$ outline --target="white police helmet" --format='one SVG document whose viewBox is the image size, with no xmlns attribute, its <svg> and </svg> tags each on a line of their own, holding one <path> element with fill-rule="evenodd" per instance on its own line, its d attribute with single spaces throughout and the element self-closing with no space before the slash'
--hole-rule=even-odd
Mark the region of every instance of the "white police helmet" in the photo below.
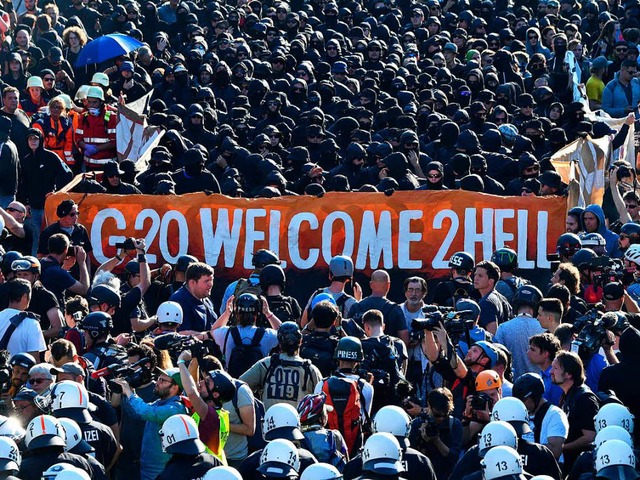
<svg viewBox="0 0 640 480">
<path fill-rule="evenodd" d="M 226 466 L 219 466 L 211 469 L 207 472 L 203 478 L 203 480 L 243 480 L 241 475 L 235 468 Z"/>
<path fill-rule="evenodd" d="M 303 440 L 304 436 L 301 431 L 300 417 L 298 411 L 292 406 L 286 403 L 278 403 L 273 405 L 266 411 L 263 423 L 263 436 L 265 440 L 269 441 L 281 438 L 293 441 Z"/>
<path fill-rule="evenodd" d="M 324 463 L 318 463 L 311 465 L 305 469 L 300 478 L 300 480 L 339 480 L 343 478 L 343 474 L 339 472 L 337 468 L 330 464 Z"/>
<path fill-rule="evenodd" d="M 18 471 L 20 469 L 21 459 L 21 454 L 14 440 L 8 437 L 0 437 L 0 472 Z"/>
<path fill-rule="evenodd" d="M 633 449 L 623 441 L 614 439 L 604 442 L 598 449 L 596 453 L 595 464 L 595 468 L 597 472 L 597 478 L 602 478 L 612 480 L 625 480 L 639 478 L 635 469 L 636 459 Z"/>
<path fill-rule="evenodd" d="M 523 472 L 522 460 L 520 454 L 513 448 L 506 446 L 496 446 L 488 451 L 481 463 L 483 480 L 493 480 L 500 479 L 505 477 L 510 478 L 519 478 Z"/>
<path fill-rule="evenodd" d="M 162 448 L 164 452 L 172 454 L 197 455 L 205 451 L 205 447 L 199 438 L 198 426 L 191 416 L 181 414 L 170 416 L 163 424 L 159 432 L 161 439 Z"/>
<path fill-rule="evenodd" d="M 297 477 L 300 467 L 299 454 L 297 448 L 291 441 L 284 439 L 276 439 L 269 442 L 263 450 L 260 457 L 260 465 L 257 471 L 268 478 L 282 478 Z"/>
<path fill-rule="evenodd" d="M 56 446 L 65 447 L 65 433 L 63 428 L 59 421 L 55 417 L 48 415 L 40 415 L 31 420 L 27 426 L 25 438 L 25 444 L 29 450 L 32 450 L 45 447 Z"/>
<path fill-rule="evenodd" d="M 362 453 L 363 465 L 363 470 L 386 475 L 395 475 L 405 471 L 402 462 L 402 451 L 398 440 L 390 433 L 381 432 L 375 433 L 369 437 L 365 443 Z"/>
<path fill-rule="evenodd" d="M 601 407 L 594 419 L 596 433 L 597 433 L 604 428 L 611 425 L 617 425 L 622 427 L 630 433 L 633 433 L 634 429 L 634 417 L 628 409 L 623 405 L 615 403 L 610 403 Z"/>
<path fill-rule="evenodd" d="M 497 446 L 508 446 L 517 450 L 517 445 L 518 439 L 516 431 L 512 425 L 504 421 L 492 421 L 485 426 L 479 435 L 478 440 L 478 453 L 480 457 L 484 457 L 489 450 Z"/>
</svg>

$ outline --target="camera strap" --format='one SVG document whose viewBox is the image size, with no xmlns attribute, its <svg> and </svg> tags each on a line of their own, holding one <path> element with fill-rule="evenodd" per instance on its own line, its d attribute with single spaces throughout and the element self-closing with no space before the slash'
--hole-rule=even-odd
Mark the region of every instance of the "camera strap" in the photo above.
<svg viewBox="0 0 640 480">
<path fill-rule="evenodd" d="M 9 319 L 10 323 L 5 333 L 0 341 L 0 350 L 6 350 L 12 335 L 16 329 L 22 322 L 26 317 L 33 318 L 33 314 L 29 314 L 28 312 L 20 312 Z"/>
</svg>

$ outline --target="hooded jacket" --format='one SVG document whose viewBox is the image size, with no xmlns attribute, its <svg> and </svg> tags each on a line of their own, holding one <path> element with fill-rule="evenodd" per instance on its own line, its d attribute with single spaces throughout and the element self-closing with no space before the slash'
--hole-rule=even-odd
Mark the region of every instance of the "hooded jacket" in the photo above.
<svg viewBox="0 0 640 480">
<path fill-rule="evenodd" d="M 33 128 L 28 131 L 28 136 L 37 135 L 40 141 L 39 146 L 34 152 L 29 147 L 25 156 L 20 159 L 21 167 L 23 172 L 31 172 L 27 175 L 21 175 L 17 198 L 26 205 L 30 205 L 34 209 L 43 209 L 46 195 L 67 184 L 71 179 L 73 174 L 60 157 L 50 150 L 44 148 L 42 132 L 38 129 Z"/>
<path fill-rule="evenodd" d="M 592 204 L 587 206 L 581 216 L 581 220 L 584 226 L 584 217 L 585 213 L 589 212 L 595 215 L 598 220 L 598 227 L 596 232 L 603 236 L 606 242 L 606 248 L 610 257 L 614 258 L 618 258 L 622 255 L 618 248 L 618 238 L 619 236 L 607 228 L 605 222 L 605 216 L 601 206 L 596 204 Z"/>
</svg>

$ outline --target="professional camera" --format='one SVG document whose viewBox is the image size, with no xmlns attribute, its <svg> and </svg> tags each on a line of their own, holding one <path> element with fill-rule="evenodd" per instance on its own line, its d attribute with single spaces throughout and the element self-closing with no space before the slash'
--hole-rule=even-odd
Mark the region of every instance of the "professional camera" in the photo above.
<svg viewBox="0 0 640 480">
<path fill-rule="evenodd" d="M 116 248 L 121 248 L 127 250 L 135 250 L 136 248 L 136 239 L 132 237 L 128 237 L 130 238 L 126 238 L 124 242 L 120 242 L 114 244 Z"/>
<path fill-rule="evenodd" d="M 212 340 L 199 341 L 190 336 L 186 336 L 175 333 L 168 333 L 159 336 L 154 339 L 154 345 L 158 350 L 168 350 L 171 356 L 176 358 L 185 350 L 190 350 L 193 357 L 200 359 L 207 355 L 211 354 L 221 359 L 221 353 L 219 348 L 216 343 Z"/>
<path fill-rule="evenodd" d="M 432 331 L 439 325 L 443 325 L 454 345 L 459 343 L 460 338 L 473 327 L 475 320 L 473 317 L 473 312 L 469 310 L 460 311 L 456 311 L 450 307 L 437 307 L 438 309 L 430 313 L 425 312 L 425 319 L 413 319 L 411 326 L 416 331 L 423 330 Z"/>
<path fill-rule="evenodd" d="M 439 430 L 434 417 L 428 414 L 424 413 L 419 416 L 423 420 L 423 424 L 426 425 L 425 430 L 425 435 L 428 437 L 435 437 L 439 435 Z"/>
<path fill-rule="evenodd" d="M 122 387 L 112 379 L 121 378 L 127 381 L 131 388 L 137 388 L 150 381 L 152 374 L 151 370 L 147 365 L 151 360 L 146 357 L 132 364 L 114 364 L 92 372 L 91 377 L 95 379 L 103 377 L 111 377 L 108 381 L 110 388 L 113 393 L 122 393 Z"/>
<path fill-rule="evenodd" d="M 482 393 L 477 393 L 472 396 L 471 403 L 471 408 L 478 411 L 491 410 L 493 407 L 493 401 L 491 397 L 485 393 L 481 392 Z"/>
<path fill-rule="evenodd" d="M 585 366 L 594 354 L 604 345 L 609 342 L 609 338 L 608 331 L 613 331 L 618 323 L 617 315 L 604 314 L 596 309 L 591 309 L 583 316 L 576 319 L 573 326 L 574 331 L 578 334 L 577 338 L 572 342 L 572 350 L 580 356 Z"/>
<path fill-rule="evenodd" d="M 597 257 L 588 261 L 587 265 L 591 270 L 593 272 L 591 277 L 594 286 L 602 288 L 607 284 L 613 282 L 618 282 L 622 281 L 625 274 L 622 261 L 619 259 L 614 259 L 607 257 Z"/>
</svg>

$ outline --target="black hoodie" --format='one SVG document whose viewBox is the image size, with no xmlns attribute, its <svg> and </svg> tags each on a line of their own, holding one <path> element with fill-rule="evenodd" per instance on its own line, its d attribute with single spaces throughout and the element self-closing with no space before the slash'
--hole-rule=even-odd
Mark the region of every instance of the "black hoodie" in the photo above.
<svg viewBox="0 0 640 480">
<path fill-rule="evenodd" d="M 71 171 L 54 152 L 44 149 L 41 130 L 33 128 L 28 131 L 28 136 L 37 135 L 40 140 L 40 146 L 34 151 L 27 147 L 26 153 L 20 160 L 22 171 L 31 173 L 21 176 L 17 196 L 18 200 L 34 209 L 43 209 L 46 195 L 67 184 L 73 176 Z"/>
</svg>

